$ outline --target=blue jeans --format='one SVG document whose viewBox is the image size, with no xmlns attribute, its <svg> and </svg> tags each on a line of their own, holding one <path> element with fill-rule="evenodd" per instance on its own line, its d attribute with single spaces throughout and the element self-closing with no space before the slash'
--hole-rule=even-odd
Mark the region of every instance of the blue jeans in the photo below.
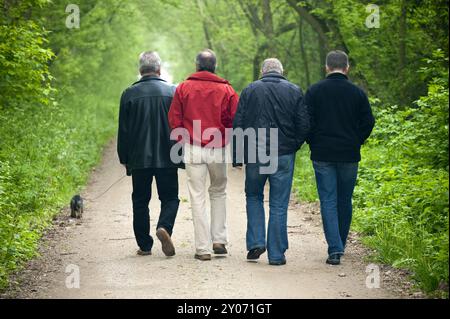
<svg viewBox="0 0 450 319">
<path fill-rule="evenodd" d="M 278 167 L 275 173 L 268 175 L 260 174 L 259 168 L 261 164 L 246 164 L 246 180 L 245 184 L 246 198 L 247 222 L 247 232 L 246 236 L 247 250 L 258 248 L 267 248 L 269 261 L 277 262 L 285 259 L 285 252 L 288 248 L 287 221 L 287 212 L 291 191 L 295 160 L 295 154 L 279 156 L 278 161 Z M 265 219 L 264 202 L 264 188 L 267 180 L 269 180 L 270 185 L 269 204 L 270 210 L 267 239 L 267 247 L 266 243 Z"/>
<path fill-rule="evenodd" d="M 325 235 L 328 245 L 328 254 L 331 255 L 344 253 L 352 218 L 352 198 L 357 178 L 358 167 L 358 163 L 343 163 L 321 162 L 313 161 L 316 179 L 321 208 L 321 213 Z"/>
</svg>

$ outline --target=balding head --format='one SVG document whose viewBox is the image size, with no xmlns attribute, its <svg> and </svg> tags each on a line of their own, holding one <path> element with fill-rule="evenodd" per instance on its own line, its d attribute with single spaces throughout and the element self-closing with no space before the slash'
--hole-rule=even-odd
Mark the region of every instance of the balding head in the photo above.
<svg viewBox="0 0 450 319">
<path fill-rule="evenodd" d="M 211 50 L 209 49 L 205 49 L 198 54 L 196 58 L 196 63 L 197 71 L 207 71 L 213 73 L 215 73 L 216 68 L 217 64 L 217 61 L 215 53 Z"/>
<path fill-rule="evenodd" d="M 264 75 L 268 73 L 277 73 L 282 75 L 284 71 L 283 68 L 282 64 L 278 59 L 274 58 L 271 58 L 267 59 L 263 62 L 261 70 L 262 75 Z"/>
</svg>

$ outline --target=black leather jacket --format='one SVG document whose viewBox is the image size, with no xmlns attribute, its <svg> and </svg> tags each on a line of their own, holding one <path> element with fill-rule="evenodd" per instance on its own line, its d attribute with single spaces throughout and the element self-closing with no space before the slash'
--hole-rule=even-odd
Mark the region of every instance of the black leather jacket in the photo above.
<svg viewBox="0 0 450 319">
<path fill-rule="evenodd" d="M 175 142 L 170 140 L 170 128 L 168 122 L 168 113 L 176 87 L 170 84 L 158 77 L 150 76 L 146 76 L 124 91 L 121 98 L 119 119 L 118 142 L 117 148 L 119 157 L 121 163 L 127 166 L 128 170 L 148 168 L 173 168 L 178 166 L 173 163 L 170 158 L 170 149 Z"/>
</svg>

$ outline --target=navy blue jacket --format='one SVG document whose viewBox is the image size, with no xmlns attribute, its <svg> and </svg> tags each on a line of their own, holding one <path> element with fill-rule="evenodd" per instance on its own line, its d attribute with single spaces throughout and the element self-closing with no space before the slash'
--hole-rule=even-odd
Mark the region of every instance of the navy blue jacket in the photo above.
<svg viewBox="0 0 450 319">
<path fill-rule="evenodd" d="M 375 124 L 375 121 L 368 98 L 364 91 L 349 81 L 346 75 L 339 73 L 331 73 L 326 79 L 321 81 L 310 87 L 305 96 L 305 100 L 311 119 L 311 132 L 308 138 L 308 142 L 311 150 L 311 158 L 314 161 L 331 162 L 359 162 L 361 159 L 360 150 L 361 146 L 370 135 Z"/>
<path fill-rule="evenodd" d="M 252 83 L 242 91 L 237 112 L 234 119 L 233 125 L 233 129 L 240 128 L 244 130 L 250 128 L 255 129 L 257 133 L 259 128 L 266 128 L 268 134 L 270 128 L 278 129 L 278 155 L 285 155 L 295 153 L 302 146 L 309 132 L 310 126 L 308 113 L 306 107 L 303 102 L 303 94 L 300 88 L 294 84 L 288 81 L 281 75 L 277 73 L 268 73 L 259 80 Z M 247 163 L 248 148 L 249 144 L 245 142 L 244 153 L 244 162 Z M 267 136 L 267 147 L 269 147 L 270 141 L 270 136 Z M 234 161 L 238 160 L 235 154 Z"/>
</svg>

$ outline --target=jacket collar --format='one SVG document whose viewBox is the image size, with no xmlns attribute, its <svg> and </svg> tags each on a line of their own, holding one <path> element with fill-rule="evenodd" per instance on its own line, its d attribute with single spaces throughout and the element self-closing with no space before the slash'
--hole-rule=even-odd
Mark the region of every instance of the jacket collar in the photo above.
<svg viewBox="0 0 450 319">
<path fill-rule="evenodd" d="M 338 72 L 334 72 L 332 73 L 331 73 L 327 75 L 327 79 L 343 79 L 348 80 L 348 76 L 342 73 Z"/>
<path fill-rule="evenodd" d="M 220 83 L 229 84 L 229 82 L 213 73 L 206 71 L 199 71 L 189 76 L 187 80 L 190 80 L 207 81 Z"/>
<path fill-rule="evenodd" d="M 135 84 L 136 84 L 149 81 L 154 80 L 159 81 L 166 82 L 165 80 L 157 76 L 149 75 L 145 76 L 144 76 L 139 80 L 134 83 Z"/>
<path fill-rule="evenodd" d="M 273 78 L 282 79 L 286 80 L 286 78 L 282 75 L 276 72 L 270 72 L 265 74 L 260 78 L 260 79 Z"/>
</svg>

